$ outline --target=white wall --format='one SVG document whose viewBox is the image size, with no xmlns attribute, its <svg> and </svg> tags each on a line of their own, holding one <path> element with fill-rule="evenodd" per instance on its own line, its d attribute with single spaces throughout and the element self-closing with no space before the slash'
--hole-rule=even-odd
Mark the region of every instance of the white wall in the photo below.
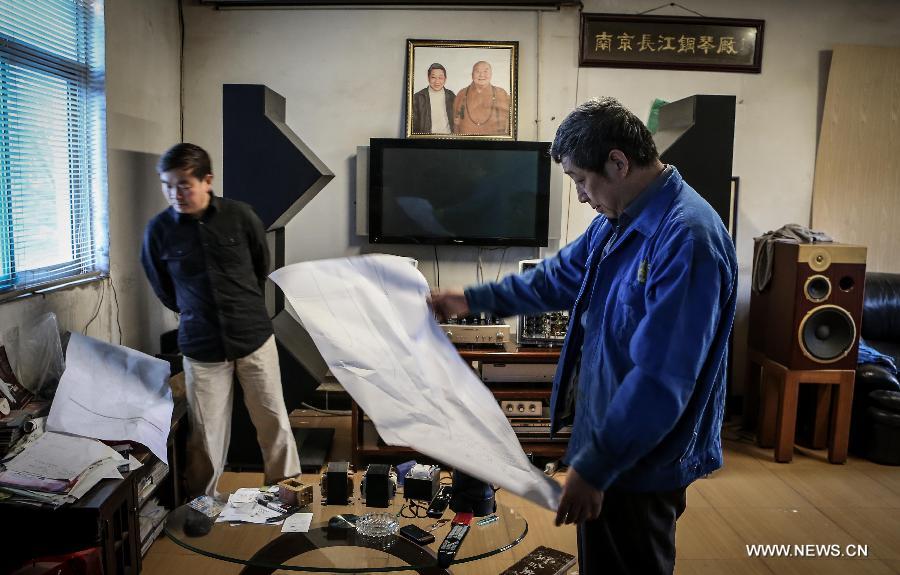
<svg viewBox="0 0 900 575">
<path fill-rule="evenodd" d="M 221 171 L 222 147 L 222 83 L 263 83 L 286 98 L 286 122 L 337 176 L 286 228 L 286 256 L 288 263 L 374 251 L 365 238 L 355 236 L 355 147 L 368 144 L 371 137 L 399 137 L 403 132 L 406 38 L 519 40 L 519 137 L 524 140 L 535 140 L 537 16 L 533 11 L 342 10 L 215 10 L 201 6 L 186 6 L 185 139 L 210 150 L 215 170 Z M 450 246 L 439 248 L 441 282 L 445 286 L 475 282 L 475 249 Z M 433 247 L 377 246 L 377 250 L 419 258 L 422 271 L 434 286 Z M 536 257 L 537 249 L 510 248 L 505 257 L 504 273 L 516 269 L 517 260 Z M 485 251 L 485 276 L 495 277 L 502 251 Z"/>
<path fill-rule="evenodd" d="M 623 70 L 596 68 L 580 70 L 578 101 L 597 95 L 614 95 L 642 118 L 647 118 L 653 98 L 674 101 L 697 93 L 737 95 L 733 174 L 741 178 L 737 246 L 740 269 L 740 297 L 735 330 L 735 373 L 742 374 L 746 341 L 753 238 L 789 222 L 810 225 L 812 189 L 817 143 L 817 128 L 827 82 L 827 68 L 821 64 L 835 44 L 852 43 L 894 46 L 900 45 L 900 5 L 894 0 L 846 0 L 783 2 L 779 0 L 763 0 L 752 3 L 706 0 L 690 2 L 689 7 L 707 15 L 761 19 L 765 20 L 762 74 L 735 74 L 681 71 Z M 603 2 L 588 0 L 584 10 L 598 12 L 625 12 L 632 4 L 623 0 Z M 582 216 L 574 229 L 583 229 L 586 221 Z M 680 14 L 676 8 L 661 13 Z"/>
<path fill-rule="evenodd" d="M 180 32 L 176 0 L 107 0 L 107 84 L 111 276 L 116 283 L 122 308 L 120 318 L 125 335 L 125 345 L 151 353 L 159 352 L 159 334 L 178 325 L 175 315 L 163 307 L 152 292 L 140 265 L 139 257 L 143 231 L 149 219 L 167 206 L 161 192 L 155 166 L 160 154 L 180 140 L 180 83 L 179 60 Z"/>
<path fill-rule="evenodd" d="M 143 227 L 150 215 L 164 207 L 153 165 L 158 154 L 179 138 L 178 16 L 175 0 L 106 0 L 107 109 L 110 246 L 111 275 L 121 307 L 119 317 L 126 345 L 149 352 L 158 352 L 158 334 L 176 325 L 174 314 L 164 312 L 150 292 L 139 263 L 139 249 Z M 100 339 L 117 342 L 116 306 L 112 290 L 106 282 L 96 282 L 83 287 L 67 289 L 0 305 L 0 329 L 20 324 L 49 311 L 56 312 L 62 330 L 82 331 L 97 309 L 102 294 L 98 316 L 86 333 Z"/>
<path fill-rule="evenodd" d="M 519 139 L 551 139 L 559 123 L 576 104 L 592 96 L 612 95 L 645 119 L 654 97 L 672 101 L 695 94 L 735 94 L 737 98 L 734 174 L 741 177 L 738 252 L 741 269 L 741 296 L 735 349 L 744 349 L 752 237 L 788 222 L 809 223 L 819 108 L 824 89 L 823 54 L 836 43 L 900 44 L 900 10 L 895 0 L 804 0 L 787 3 L 780 0 L 741 1 L 694 0 L 689 7 L 710 16 L 754 18 L 766 20 L 762 74 L 577 68 L 579 14 L 574 8 L 540 14 L 527 11 L 343 10 L 250 10 L 218 11 L 202 6 L 186 7 L 185 138 L 209 149 L 217 166 L 221 163 L 221 84 L 226 83 L 263 83 L 287 98 L 287 123 L 311 146 L 337 176 L 287 227 L 287 258 L 289 262 L 354 254 L 371 248 L 354 234 L 354 153 L 372 137 L 402 136 L 405 51 L 406 38 L 519 40 Z M 444 286 L 474 282 L 474 249 L 447 247 L 439 251 Z M 554 185 L 563 186 L 562 244 L 583 232 L 593 213 L 573 199 L 570 184 L 557 177 Z M 431 248 L 385 247 L 393 252 L 416 257 L 424 274 L 433 282 Z M 586 0 L 585 12 L 634 12 L 633 2 Z M 508 252 L 504 272 L 514 270 L 514 262 L 533 255 L 535 250 L 517 249 Z M 495 276 L 500 252 L 487 253 L 486 277 Z M 674 8 L 659 13 L 686 14 Z"/>
</svg>

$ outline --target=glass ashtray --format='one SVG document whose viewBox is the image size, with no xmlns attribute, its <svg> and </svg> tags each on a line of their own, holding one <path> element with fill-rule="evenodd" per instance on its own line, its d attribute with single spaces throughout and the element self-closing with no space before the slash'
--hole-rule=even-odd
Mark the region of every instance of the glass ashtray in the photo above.
<svg viewBox="0 0 900 575">
<path fill-rule="evenodd" d="M 368 513 L 359 517 L 356 522 L 356 530 L 358 534 L 365 537 L 380 538 L 396 534 L 399 528 L 399 523 L 394 514 L 383 513 Z"/>
</svg>

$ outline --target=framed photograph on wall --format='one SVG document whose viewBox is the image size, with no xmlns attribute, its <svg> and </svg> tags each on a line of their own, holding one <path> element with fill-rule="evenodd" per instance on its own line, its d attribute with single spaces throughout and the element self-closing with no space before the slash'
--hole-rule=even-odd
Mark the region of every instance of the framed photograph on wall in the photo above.
<svg viewBox="0 0 900 575">
<path fill-rule="evenodd" d="M 412 138 L 456 138 L 515 139 L 517 132 L 517 84 L 518 42 L 485 41 L 431 40 L 409 39 L 407 47 L 406 102 L 406 136 Z"/>
</svg>

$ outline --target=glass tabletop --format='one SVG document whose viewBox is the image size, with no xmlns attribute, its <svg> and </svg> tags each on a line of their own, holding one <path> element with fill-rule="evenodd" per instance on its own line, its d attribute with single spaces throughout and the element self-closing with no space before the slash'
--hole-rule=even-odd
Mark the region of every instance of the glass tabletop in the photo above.
<svg viewBox="0 0 900 575">
<path fill-rule="evenodd" d="M 241 573 L 250 574 L 269 573 L 276 570 L 341 573 L 409 571 L 432 574 L 447 573 L 437 566 L 437 549 L 451 528 L 448 521 L 432 531 L 436 541 L 428 545 L 421 546 L 399 535 L 376 539 L 357 534 L 356 530 L 329 527 L 329 519 L 340 514 L 353 514 L 361 516 L 367 513 L 385 512 L 397 515 L 400 526 L 414 524 L 427 531 L 438 521 L 433 518 L 413 518 L 401 516 L 411 514 L 400 492 L 388 508 L 367 507 L 356 497 L 347 506 L 325 505 L 320 494 L 316 485 L 314 503 L 299 511 L 314 513 L 308 533 L 281 533 L 281 525 L 215 523 L 203 514 L 185 505 L 177 508 L 168 515 L 165 527 L 166 535 L 179 545 L 202 555 L 247 566 Z M 484 525 L 477 525 L 478 519 L 474 519 L 453 563 L 457 564 L 473 561 L 501 553 L 518 544 L 527 535 L 527 521 L 513 509 L 498 503 L 496 512 L 497 520 Z M 448 509 L 443 518 L 451 520 L 454 514 Z M 418 514 L 424 516 L 425 504 Z"/>
</svg>

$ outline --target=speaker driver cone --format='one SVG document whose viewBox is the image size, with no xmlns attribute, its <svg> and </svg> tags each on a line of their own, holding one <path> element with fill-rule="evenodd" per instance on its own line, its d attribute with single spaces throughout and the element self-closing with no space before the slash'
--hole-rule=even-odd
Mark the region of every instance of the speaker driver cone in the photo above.
<svg viewBox="0 0 900 575">
<path fill-rule="evenodd" d="M 811 269 L 817 272 L 824 272 L 831 264 L 832 259 L 830 252 L 826 249 L 821 248 L 811 251 L 808 263 Z"/>
<path fill-rule="evenodd" d="M 843 308 L 832 305 L 825 305 L 813 309 L 802 320 L 799 329 L 799 338 L 801 349 L 805 355 L 814 361 L 822 363 L 828 363 L 836 361 L 847 355 L 851 350 L 856 337 L 856 327 L 851 315 Z"/>
<path fill-rule="evenodd" d="M 820 275 L 813 275 L 808 278 L 804 285 L 804 291 L 806 298 L 810 301 L 817 303 L 825 301 L 831 295 L 831 285 L 830 281 L 826 276 Z"/>
</svg>

